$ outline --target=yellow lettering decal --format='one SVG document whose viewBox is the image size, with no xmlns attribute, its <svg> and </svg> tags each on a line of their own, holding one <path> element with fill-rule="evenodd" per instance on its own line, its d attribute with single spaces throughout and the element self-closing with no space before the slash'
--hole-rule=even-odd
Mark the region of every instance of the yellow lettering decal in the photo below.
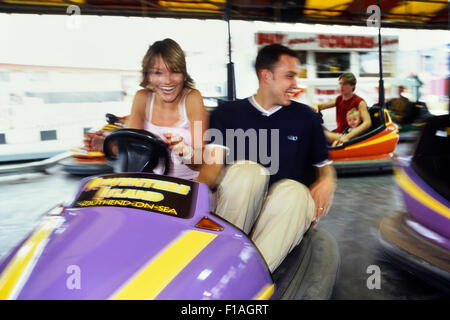
<svg viewBox="0 0 450 320">
<path fill-rule="evenodd" d="M 136 201 L 120 200 L 98 200 L 90 201 L 84 200 L 86 201 L 81 201 L 77 202 L 77 206 L 85 207 L 88 206 L 132 206 L 138 208 L 142 208 L 150 210 L 155 210 L 160 212 L 167 213 L 175 215 L 178 215 L 176 210 L 172 208 L 164 206 L 160 206 Z"/>
<path fill-rule="evenodd" d="M 151 193 L 150 200 L 148 201 L 157 202 L 158 202 L 164 199 L 164 198 L 163 194 L 156 192 L 149 192 Z"/>
<path fill-rule="evenodd" d="M 120 197 L 120 191 L 121 193 L 122 189 L 111 189 L 105 196 L 105 198 L 113 198 Z"/>
<path fill-rule="evenodd" d="M 106 180 L 106 184 L 110 186 L 115 186 L 119 185 L 121 178 L 111 178 L 113 179 L 108 179 Z"/>
<path fill-rule="evenodd" d="M 99 200 L 103 199 L 108 192 L 109 192 L 110 188 L 111 187 L 100 187 L 100 188 L 96 193 L 93 198 L 93 199 L 98 200 Z"/>
<path fill-rule="evenodd" d="M 136 199 L 145 200 L 149 201 L 150 197 L 150 193 L 147 191 L 138 190 L 136 193 L 135 198 Z"/>
<path fill-rule="evenodd" d="M 190 189 L 190 187 L 186 185 L 180 185 L 180 186 L 177 193 L 184 195 L 187 195 L 189 193 Z"/>
<path fill-rule="evenodd" d="M 97 189 L 103 180 L 102 178 L 95 178 L 91 180 L 86 184 L 84 190 L 88 190 Z"/>
<path fill-rule="evenodd" d="M 127 186 L 129 185 L 130 179 L 128 178 L 119 178 L 118 186 Z"/>
<path fill-rule="evenodd" d="M 136 190 L 132 189 L 124 189 L 121 195 L 121 197 L 126 198 L 132 199 L 136 199 L 135 193 L 136 195 Z"/>
<path fill-rule="evenodd" d="M 164 181 L 162 181 L 158 180 L 156 184 L 153 187 L 153 188 L 161 190 L 166 190 L 168 186 L 168 182 Z"/>
<path fill-rule="evenodd" d="M 171 182 L 169 182 L 166 190 L 170 192 L 177 193 L 177 190 L 179 186 L 179 184 Z"/>
<path fill-rule="evenodd" d="M 166 190 L 166 191 L 183 195 L 187 195 L 192 187 L 182 184 L 160 180 L 140 178 L 112 178 L 108 179 L 98 178 L 94 178 L 85 185 L 84 190 L 85 191 L 100 189 L 93 198 L 94 199 L 99 200 L 105 198 L 123 198 L 140 199 L 150 201 L 160 201 L 165 198 L 162 194 L 155 192 L 130 189 L 121 189 L 117 188 L 111 189 L 111 187 L 118 186 L 128 186 L 146 188 L 153 188 L 159 190 Z"/>
<path fill-rule="evenodd" d="M 138 187 L 142 187 L 145 183 L 145 180 L 147 179 L 137 179 L 133 178 L 130 184 L 130 186 Z"/>
<path fill-rule="evenodd" d="M 144 186 L 145 188 L 149 188 L 153 186 L 152 185 L 157 181 L 153 179 L 145 179 L 145 183 Z"/>
</svg>

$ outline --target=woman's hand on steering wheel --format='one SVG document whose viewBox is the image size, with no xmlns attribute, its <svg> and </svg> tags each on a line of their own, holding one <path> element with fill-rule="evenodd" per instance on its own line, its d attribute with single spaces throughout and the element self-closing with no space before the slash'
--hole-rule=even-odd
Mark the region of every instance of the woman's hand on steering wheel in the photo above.
<svg viewBox="0 0 450 320">
<path fill-rule="evenodd" d="M 84 141 L 83 139 L 84 146 L 81 148 L 90 152 L 103 152 L 103 144 L 105 139 L 104 132 L 103 130 L 99 130 L 95 132 L 88 132 L 84 134 Z"/>
</svg>

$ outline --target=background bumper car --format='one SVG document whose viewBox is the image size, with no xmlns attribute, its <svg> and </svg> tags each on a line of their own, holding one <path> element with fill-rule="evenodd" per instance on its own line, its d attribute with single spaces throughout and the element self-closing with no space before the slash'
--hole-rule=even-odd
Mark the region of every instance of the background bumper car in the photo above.
<svg viewBox="0 0 450 320">
<path fill-rule="evenodd" d="M 83 175 L 81 176 L 111 173 L 115 170 L 108 164 L 105 156 L 103 152 L 89 152 L 79 147 L 72 149 L 74 153 L 71 158 L 63 160 L 59 163 L 63 165 L 63 171 L 75 175 Z M 111 132 L 117 129 L 123 128 L 127 119 L 127 116 L 123 117 L 118 117 L 112 114 L 106 114 L 107 124 L 102 129 L 107 136 Z"/>
<path fill-rule="evenodd" d="M 403 197 L 407 212 L 398 212 L 392 215 L 385 216 L 379 223 L 379 239 L 383 252 L 392 262 L 447 292 L 450 292 L 450 148 L 450 115 L 431 117 L 427 122 L 413 156 L 409 158 L 400 158 L 396 160 L 395 179 Z"/>
<path fill-rule="evenodd" d="M 358 173 L 379 172 L 391 171 L 393 163 L 393 154 L 399 139 L 396 125 L 392 122 L 387 110 L 375 105 L 369 109 L 372 125 L 367 132 L 336 147 L 330 147 L 330 157 L 338 174 Z"/>
</svg>

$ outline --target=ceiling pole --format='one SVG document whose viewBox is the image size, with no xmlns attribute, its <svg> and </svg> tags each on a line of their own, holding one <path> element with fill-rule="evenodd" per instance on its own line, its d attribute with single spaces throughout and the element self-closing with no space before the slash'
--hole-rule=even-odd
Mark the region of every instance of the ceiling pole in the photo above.
<svg viewBox="0 0 450 320">
<path fill-rule="evenodd" d="M 381 29 L 381 22 L 382 12 L 380 2 L 380 0 L 378 0 L 378 6 L 380 10 L 380 14 L 378 28 L 378 36 L 379 66 L 379 103 L 380 107 L 384 107 L 385 106 L 384 85 L 383 77 L 382 60 L 382 50 Z"/>
<path fill-rule="evenodd" d="M 231 37 L 230 26 L 231 10 L 231 6 L 230 1 L 232 0 L 227 0 L 225 10 L 225 20 L 227 21 L 228 33 L 228 51 L 229 61 L 227 65 L 227 99 L 228 101 L 235 100 L 236 98 L 236 91 L 235 80 L 234 65 L 232 61 L 231 50 Z"/>
</svg>

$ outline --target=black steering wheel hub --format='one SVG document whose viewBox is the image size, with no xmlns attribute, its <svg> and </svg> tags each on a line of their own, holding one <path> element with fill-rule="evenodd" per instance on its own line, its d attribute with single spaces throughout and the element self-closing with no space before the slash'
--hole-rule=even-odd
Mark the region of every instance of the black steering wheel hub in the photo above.
<svg viewBox="0 0 450 320">
<path fill-rule="evenodd" d="M 153 171 L 160 163 L 164 164 L 164 170 L 163 174 L 167 174 L 170 168 L 170 158 L 167 146 L 159 137 L 145 130 L 137 129 L 127 129 L 119 129 L 114 131 L 107 136 L 104 142 L 104 151 L 105 155 L 108 160 L 118 160 L 119 172 L 148 172 L 153 173 Z"/>
</svg>

